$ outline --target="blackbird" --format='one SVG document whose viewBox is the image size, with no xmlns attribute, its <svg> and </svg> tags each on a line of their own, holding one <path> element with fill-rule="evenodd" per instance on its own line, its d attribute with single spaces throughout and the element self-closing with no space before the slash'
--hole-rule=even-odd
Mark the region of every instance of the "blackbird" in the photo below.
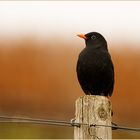
<svg viewBox="0 0 140 140">
<path fill-rule="evenodd" d="M 108 51 L 107 44 L 107 43 L 104 37 L 100 34 L 96 32 L 92 32 L 85 34 L 79 34 L 78 36 L 84 39 L 85 41 L 86 46 L 81 52 L 79 55 L 78 61 L 77 64 L 77 68 L 76 68 L 78 80 L 81 86 L 81 87 L 85 93 L 85 94 L 90 95 L 96 95 L 107 96 L 107 97 L 112 95 L 113 90 L 114 86 L 114 67 L 112 62 L 111 57 Z"/>
</svg>

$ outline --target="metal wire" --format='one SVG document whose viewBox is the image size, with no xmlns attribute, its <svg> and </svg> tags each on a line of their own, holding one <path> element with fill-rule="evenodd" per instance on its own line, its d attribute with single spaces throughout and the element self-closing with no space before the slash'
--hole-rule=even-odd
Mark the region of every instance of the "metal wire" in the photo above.
<svg viewBox="0 0 140 140">
<path fill-rule="evenodd" d="M 110 127 L 114 128 L 114 130 L 118 129 L 132 131 L 136 131 L 140 132 L 140 128 L 137 128 L 127 127 L 115 125 L 101 125 L 99 124 L 95 125 L 97 124 L 93 124 L 89 126 L 93 127 L 97 127 L 95 126 L 100 127 Z"/>
<path fill-rule="evenodd" d="M 4 116 L 0 116 L 0 123 L 22 123 L 37 124 L 53 125 L 61 126 L 65 126 L 74 127 L 74 126 L 79 127 L 82 125 L 88 125 L 89 127 L 89 124 L 77 123 L 74 121 L 75 120 L 69 121 L 56 120 L 42 119 L 31 118 L 19 117 L 14 117 Z M 105 125 L 95 124 L 91 124 L 90 127 L 110 127 L 114 130 L 118 129 L 122 130 L 133 131 L 140 132 L 140 128 L 136 128 L 128 127 L 120 126 L 114 123 L 111 124 L 113 125 Z"/>
<path fill-rule="evenodd" d="M 75 126 L 79 127 L 81 125 L 79 123 L 69 122 L 68 121 L 56 120 L 43 119 L 39 119 L 33 118 L 35 119 L 31 118 L 19 117 L 14 117 L 4 116 L 0 116 L 0 119 L 3 119 L 1 120 L 0 121 L 0 123 L 4 123 L 2 122 L 7 123 L 27 123 L 42 124 L 52 125 L 67 126 L 71 126 L 69 127 Z"/>
<path fill-rule="evenodd" d="M 63 124 L 57 123 L 44 122 L 32 121 L 22 121 L 18 120 L 20 121 L 16 120 L 8 121 L 10 120 L 6 121 L 0 121 L 0 123 L 22 123 L 33 124 L 37 124 L 50 125 L 64 126 L 68 126 L 71 127 L 71 125 L 67 124 L 69 125 L 65 124 L 61 123 Z"/>
</svg>

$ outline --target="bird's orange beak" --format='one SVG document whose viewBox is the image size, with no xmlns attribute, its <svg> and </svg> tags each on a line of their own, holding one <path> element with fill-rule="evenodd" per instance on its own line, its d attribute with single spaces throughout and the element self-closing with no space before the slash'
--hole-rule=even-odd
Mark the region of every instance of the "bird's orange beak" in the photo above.
<svg viewBox="0 0 140 140">
<path fill-rule="evenodd" d="M 83 34 L 78 34 L 77 36 L 81 37 L 79 38 L 87 39 L 87 37 Z"/>
</svg>

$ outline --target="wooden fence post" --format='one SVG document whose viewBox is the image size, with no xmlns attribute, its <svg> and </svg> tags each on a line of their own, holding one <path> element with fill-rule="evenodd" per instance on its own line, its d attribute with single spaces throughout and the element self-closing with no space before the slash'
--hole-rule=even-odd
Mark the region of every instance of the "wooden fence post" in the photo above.
<svg viewBox="0 0 140 140">
<path fill-rule="evenodd" d="M 75 121 L 76 123 L 80 123 L 84 124 L 82 125 L 79 127 L 74 126 L 74 139 L 112 139 L 112 129 L 111 127 L 97 126 L 94 127 L 94 126 L 91 127 L 90 125 L 111 125 L 111 114 L 112 110 L 111 103 L 108 98 L 103 96 L 86 95 L 82 97 L 81 97 L 76 100 L 76 106 Z M 87 125 L 83 125 L 85 124 L 89 124 Z"/>
</svg>

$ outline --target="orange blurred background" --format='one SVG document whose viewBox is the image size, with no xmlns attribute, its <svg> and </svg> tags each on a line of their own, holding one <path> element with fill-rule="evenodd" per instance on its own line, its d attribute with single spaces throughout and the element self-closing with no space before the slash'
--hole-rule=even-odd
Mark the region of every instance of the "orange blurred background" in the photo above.
<svg viewBox="0 0 140 140">
<path fill-rule="evenodd" d="M 0 94 L 0 115 L 18 116 L 25 117 L 43 118 L 50 119 L 69 120 L 74 117 L 74 108 L 75 100 L 79 97 L 85 95 L 81 89 L 77 80 L 76 73 L 76 64 L 79 52 L 84 48 L 84 44 L 81 40 L 78 39 L 74 42 L 70 42 L 66 40 L 56 40 L 38 41 L 34 38 L 28 38 L 13 40 L 5 40 L 0 42 Z M 140 127 L 140 112 L 139 110 L 140 104 L 139 100 L 140 96 L 139 92 L 140 92 L 139 86 L 140 80 L 140 53 L 133 48 L 133 44 L 127 44 L 124 42 L 121 49 L 117 49 L 118 44 L 114 43 L 109 45 L 109 49 L 114 63 L 115 69 L 115 88 L 113 96 L 111 98 L 114 112 L 113 121 L 121 125 L 136 127 Z M 116 132 L 115 132 L 113 137 L 118 138 Z M 132 138 L 137 138 L 137 132 Z M 83 45 L 81 46 L 79 44 L 79 40 Z"/>
</svg>

